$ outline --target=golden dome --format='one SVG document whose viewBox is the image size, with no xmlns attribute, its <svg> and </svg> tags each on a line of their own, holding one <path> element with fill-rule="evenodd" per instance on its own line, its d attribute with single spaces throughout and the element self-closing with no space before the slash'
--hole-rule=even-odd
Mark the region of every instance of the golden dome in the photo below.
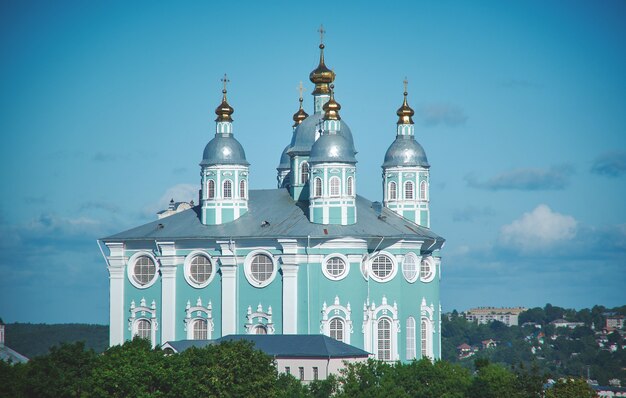
<svg viewBox="0 0 626 398">
<path fill-rule="evenodd" d="M 234 109 L 228 104 L 226 93 L 227 95 L 226 85 L 229 81 L 226 74 L 221 80 L 223 82 L 224 86 L 222 91 L 223 95 L 222 102 L 215 110 L 217 117 L 215 121 L 218 122 L 232 122 L 233 120 L 231 116 L 234 112 Z"/>
<path fill-rule="evenodd" d="M 334 81 L 335 77 L 335 73 L 331 70 L 327 68 L 324 62 L 324 45 L 323 43 L 319 45 L 320 51 L 320 59 L 318 67 L 311 72 L 309 77 L 311 82 L 315 84 L 315 88 L 312 95 L 323 94 L 328 94 L 330 91 L 328 85 Z"/>
<path fill-rule="evenodd" d="M 324 120 L 340 120 L 339 110 L 341 109 L 341 105 L 335 101 L 334 96 L 334 86 L 332 83 L 330 86 L 330 100 L 323 105 L 323 109 L 325 113 L 324 116 Z"/>
<path fill-rule="evenodd" d="M 294 122 L 293 127 L 296 127 L 309 116 L 304 110 L 303 107 L 303 99 L 301 96 L 299 99 L 300 107 L 299 105 L 299 109 L 295 114 L 294 112 L 293 118 Z"/>
<path fill-rule="evenodd" d="M 405 78 L 404 83 L 405 88 L 404 95 L 404 100 L 402 105 L 396 112 L 399 117 L 397 124 L 414 124 L 412 117 L 414 114 L 414 110 L 408 105 L 407 98 L 408 93 L 407 88 L 408 81 Z"/>
</svg>

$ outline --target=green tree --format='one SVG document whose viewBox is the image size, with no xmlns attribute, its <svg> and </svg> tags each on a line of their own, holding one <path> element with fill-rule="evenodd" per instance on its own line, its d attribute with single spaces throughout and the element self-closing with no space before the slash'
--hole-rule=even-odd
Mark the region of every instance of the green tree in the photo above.
<svg viewBox="0 0 626 398">
<path fill-rule="evenodd" d="M 27 381 L 25 385 L 26 396 L 39 397 L 82 397 L 88 389 L 97 356 L 93 350 L 86 350 L 83 342 L 70 344 L 62 344 L 58 347 L 52 347 L 48 355 L 37 357 L 28 362 L 26 373 Z"/>
<path fill-rule="evenodd" d="M 469 394 L 469 398 L 516 398 L 520 397 L 517 384 L 517 378 L 513 373 L 501 366 L 494 364 L 490 364 L 481 368 L 478 372 L 477 376 L 473 379 Z"/>
<path fill-rule="evenodd" d="M 545 398 L 593 398 L 597 397 L 596 392 L 582 379 L 579 378 L 575 379 L 562 379 L 556 382 L 551 388 L 546 391 Z"/>
</svg>

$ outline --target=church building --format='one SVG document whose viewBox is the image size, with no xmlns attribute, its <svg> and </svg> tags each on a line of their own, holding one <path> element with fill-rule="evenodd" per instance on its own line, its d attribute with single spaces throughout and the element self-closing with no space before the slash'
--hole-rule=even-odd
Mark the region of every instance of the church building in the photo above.
<svg viewBox="0 0 626 398">
<path fill-rule="evenodd" d="M 341 116 L 340 91 L 335 89 L 335 73 L 325 65 L 324 47 L 321 43 L 319 64 L 310 74 L 314 104 L 311 115 L 303 110 L 301 94 L 299 110 L 293 115 L 292 140 L 285 146 L 277 168 L 277 187 L 273 189 L 249 190 L 250 166 L 239 140 L 233 116 L 236 99 L 227 97 L 226 77 L 216 115 L 215 133 L 205 146 L 200 163 L 199 197 L 187 206 L 172 206 L 154 221 L 100 240 L 110 278 L 110 345 L 119 345 L 137 335 L 149 339 L 154 346 L 177 340 L 214 340 L 231 334 L 324 335 L 367 351 L 382 361 L 408 361 L 425 357 L 441 359 L 440 252 L 445 240 L 430 230 L 429 191 L 429 164 L 423 147 L 415 140 L 414 112 L 408 104 L 406 82 L 395 128 L 388 126 L 390 147 L 381 156 L 383 193 L 379 201 L 371 201 L 357 194 L 359 183 L 355 140 L 364 140 L 357 130 L 353 133 Z"/>
</svg>

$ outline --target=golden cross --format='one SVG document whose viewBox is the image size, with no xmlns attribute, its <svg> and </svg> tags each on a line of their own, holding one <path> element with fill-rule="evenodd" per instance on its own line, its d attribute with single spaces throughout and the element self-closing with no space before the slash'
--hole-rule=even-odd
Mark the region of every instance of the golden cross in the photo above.
<svg viewBox="0 0 626 398">
<path fill-rule="evenodd" d="M 403 79 L 404 90 L 405 94 L 408 90 L 407 91 L 408 86 L 408 80 L 406 76 L 405 77 L 404 81 Z"/>
<path fill-rule="evenodd" d="M 300 81 L 299 86 L 297 88 L 299 92 L 299 98 L 302 99 L 303 89 L 303 85 L 302 81 Z"/>
<path fill-rule="evenodd" d="M 226 91 L 227 83 L 231 82 L 230 81 L 227 77 L 227 74 L 225 73 L 223 78 L 219 80 L 223 82 L 223 90 Z"/>
<path fill-rule="evenodd" d="M 323 25 L 320 25 L 320 29 L 319 27 L 318 31 L 320 34 L 320 43 L 323 44 L 323 39 L 324 35 L 326 32 L 323 27 Z"/>
</svg>

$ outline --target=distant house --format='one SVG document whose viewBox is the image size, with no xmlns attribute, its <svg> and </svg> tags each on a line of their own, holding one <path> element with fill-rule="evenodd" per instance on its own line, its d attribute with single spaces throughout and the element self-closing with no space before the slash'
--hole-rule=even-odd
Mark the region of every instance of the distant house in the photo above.
<svg viewBox="0 0 626 398">
<path fill-rule="evenodd" d="M 456 347 L 457 348 L 458 358 L 461 359 L 469 357 L 475 354 L 476 349 L 473 347 L 465 343 L 464 343 Z"/>
<path fill-rule="evenodd" d="M 521 307 L 480 307 L 476 308 L 473 308 L 466 312 L 462 313 L 465 318 L 469 321 L 474 321 L 480 324 L 486 324 L 493 321 L 498 321 L 503 323 L 508 326 L 517 326 L 519 314 L 527 310 L 527 308 Z"/>
<path fill-rule="evenodd" d="M 496 348 L 497 346 L 497 342 L 492 339 L 488 339 L 481 342 L 482 346 L 482 349 Z"/>
<path fill-rule="evenodd" d="M 0 361 L 7 362 L 11 364 L 28 362 L 29 360 L 28 358 L 19 353 L 5 345 L 5 324 L 0 317 Z"/>
<path fill-rule="evenodd" d="M 363 350 L 324 335 L 258 335 L 229 335 L 213 340 L 183 340 L 166 342 L 162 347 L 166 352 L 170 350 L 175 353 L 180 353 L 191 347 L 203 347 L 213 344 L 218 344 L 225 341 L 239 341 L 243 340 L 253 342 L 256 348 L 275 359 L 278 372 L 291 374 L 305 383 L 315 380 L 323 380 L 332 374 L 337 375 L 344 368 L 346 363 L 365 362 L 371 354 Z"/>
<path fill-rule="evenodd" d="M 556 328 L 565 327 L 572 329 L 576 328 L 577 327 L 585 326 L 584 322 L 571 322 L 564 319 L 558 319 L 551 322 L 549 323 L 552 325 Z"/>
<path fill-rule="evenodd" d="M 620 330 L 624 328 L 624 321 L 625 317 L 622 315 L 616 315 L 612 316 L 608 316 L 606 319 L 605 327 L 608 332 L 611 332 L 615 330 Z"/>
</svg>

